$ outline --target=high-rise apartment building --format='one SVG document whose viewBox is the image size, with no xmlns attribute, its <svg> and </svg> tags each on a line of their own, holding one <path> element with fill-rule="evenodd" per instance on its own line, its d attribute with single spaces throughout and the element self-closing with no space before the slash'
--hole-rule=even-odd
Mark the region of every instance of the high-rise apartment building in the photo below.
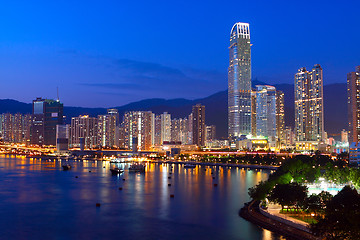
<svg viewBox="0 0 360 240">
<path fill-rule="evenodd" d="M 204 146 L 205 144 L 205 130 L 206 132 L 205 125 L 205 106 L 201 105 L 202 104 L 198 104 L 192 107 L 192 108 L 193 126 L 192 124 L 193 129 L 192 134 L 193 132 L 193 144 L 197 145 L 198 146 Z"/>
<path fill-rule="evenodd" d="M 158 146 L 162 144 L 161 139 L 161 115 L 156 115 L 154 119 L 154 144 Z"/>
<path fill-rule="evenodd" d="M 284 94 L 282 91 L 278 90 L 276 92 L 276 128 L 277 142 L 280 144 L 277 146 L 281 146 L 284 142 L 284 139 L 285 121 Z"/>
<path fill-rule="evenodd" d="M 23 143 L 27 144 L 30 143 L 30 137 L 31 137 L 30 133 L 32 121 L 32 118 L 30 114 L 27 114 L 23 115 L 18 113 L 16 114 L 5 113 L 0 115 L 0 137 L 1 137 L 3 141 L 7 142 L 16 143 Z"/>
<path fill-rule="evenodd" d="M 74 117 L 71 119 L 70 132 L 70 148 L 76 148 L 80 147 L 80 143 L 81 139 L 84 139 L 84 148 L 88 149 L 92 149 L 97 147 L 98 143 L 97 138 L 97 118 L 93 117 L 89 117 L 88 115 L 82 115 L 84 116 Z"/>
<path fill-rule="evenodd" d="M 163 144 L 163 142 L 167 142 L 171 141 L 171 114 L 164 112 L 164 113 L 160 115 L 161 121 L 161 144 Z"/>
<path fill-rule="evenodd" d="M 180 141 L 181 133 L 181 119 L 172 119 L 171 122 L 171 141 L 180 142 L 181 140 Z"/>
<path fill-rule="evenodd" d="M 297 141 L 324 141 L 324 120 L 323 97 L 323 71 L 320 65 L 316 64 L 311 71 L 307 71 L 306 68 L 300 68 L 295 75 L 295 133 Z"/>
<path fill-rule="evenodd" d="M 256 135 L 259 136 L 267 137 L 269 141 L 274 143 L 276 140 L 276 88 L 272 86 L 266 85 L 257 85 L 256 88 Z"/>
<path fill-rule="evenodd" d="M 360 136 L 360 66 L 357 66 L 355 72 L 351 72 L 347 74 L 347 80 L 348 102 L 348 111 L 349 131 L 349 142 L 359 142 Z"/>
<path fill-rule="evenodd" d="M 188 135 L 187 144 L 194 144 L 193 141 L 193 113 L 191 113 L 190 115 L 189 113 L 187 124 L 188 131 Z"/>
<path fill-rule="evenodd" d="M 117 132 L 119 129 L 117 125 L 117 120 L 116 115 L 112 114 L 108 114 L 104 115 L 99 115 L 97 119 L 97 135 L 98 145 L 102 147 L 107 147 L 114 148 L 118 147 L 119 143 L 118 142 L 119 138 L 117 137 L 119 136 Z"/>
<path fill-rule="evenodd" d="M 154 119 L 155 117 L 153 113 L 149 111 L 133 111 L 124 113 L 124 118 L 123 123 L 124 121 L 125 148 L 135 150 L 150 150 L 154 143 Z"/>
<path fill-rule="evenodd" d="M 63 124 L 63 104 L 58 100 L 54 100 L 38 98 L 33 101 L 33 110 L 32 121 L 33 119 L 31 134 L 31 143 L 39 145 L 56 145 L 56 125 Z"/>
<path fill-rule="evenodd" d="M 211 126 L 206 126 L 206 141 L 212 141 L 216 139 L 216 126 L 214 125 L 209 125 Z"/>
<path fill-rule="evenodd" d="M 236 23 L 232 28 L 230 34 L 229 60 L 228 77 L 228 134 L 230 139 L 251 134 L 251 53 L 250 34 L 249 23 Z"/>
<path fill-rule="evenodd" d="M 287 126 L 286 126 L 284 130 L 284 143 L 287 148 L 288 146 L 288 148 L 293 146 L 294 144 L 295 139 L 295 135 L 292 130 L 291 127 Z"/>
</svg>

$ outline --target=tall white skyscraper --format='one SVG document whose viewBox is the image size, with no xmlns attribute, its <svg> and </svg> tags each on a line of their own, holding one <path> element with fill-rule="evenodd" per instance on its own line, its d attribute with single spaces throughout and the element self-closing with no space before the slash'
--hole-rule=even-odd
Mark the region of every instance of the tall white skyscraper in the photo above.
<svg viewBox="0 0 360 240">
<path fill-rule="evenodd" d="M 231 30 L 230 37 L 229 57 L 228 80 L 228 137 L 231 139 L 245 135 L 251 134 L 251 55 L 250 32 L 248 23 L 239 23 L 234 24 Z"/>
</svg>

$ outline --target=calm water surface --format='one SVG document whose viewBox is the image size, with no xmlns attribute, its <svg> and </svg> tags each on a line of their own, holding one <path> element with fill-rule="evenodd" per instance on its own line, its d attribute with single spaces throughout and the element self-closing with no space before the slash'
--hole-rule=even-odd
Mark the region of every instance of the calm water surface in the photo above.
<svg viewBox="0 0 360 240">
<path fill-rule="evenodd" d="M 253 240 L 283 239 L 274 234 L 248 222 L 238 216 L 238 211 L 249 198 L 247 193 L 248 189 L 260 181 L 268 178 L 269 171 L 250 171 L 238 168 L 208 167 L 198 166 L 194 169 L 184 169 L 182 165 L 174 165 L 170 176 L 170 164 L 147 164 L 145 175 L 126 171 L 117 177 L 111 174 L 110 169 L 114 164 L 92 161 L 68 161 L 74 167 L 69 171 L 63 171 L 61 166 L 68 162 L 59 160 L 40 160 L 0 156 L 0 213 L 1 239 L 234 239 Z M 126 170 L 130 164 L 117 164 Z M 96 208 L 96 203 L 101 203 L 101 207 Z M 170 198 L 170 194 L 174 194 L 175 198 Z M 214 182 L 219 185 L 214 188 Z"/>
</svg>

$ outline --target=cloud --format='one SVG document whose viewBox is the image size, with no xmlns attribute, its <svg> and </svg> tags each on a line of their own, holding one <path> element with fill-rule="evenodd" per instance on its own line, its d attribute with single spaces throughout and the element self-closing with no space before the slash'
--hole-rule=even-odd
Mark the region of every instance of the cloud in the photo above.
<svg viewBox="0 0 360 240">
<path fill-rule="evenodd" d="M 187 68 L 181 69 L 157 63 L 110 57 L 85 55 L 77 52 L 78 55 L 90 60 L 90 64 L 94 65 L 96 70 L 101 65 L 106 75 L 100 79 L 92 76 L 77 84 L 86 87 L 107 89 L 106 91 L 113 94 L 122 93 L 127 94 L 131 93 L 138 96 L 138 92 L 142 92 L 143 98 L 161 97 L 168 98 L 182 97 L 187 98 L 194 98 L 203 97 L 226 88 L 226 84 L 227 80 L 223 73 L 210 70 L 202 70 L 191 68 Z M 72 51 L 66 54 L 72 54 Z"/>
<path fill-rule="evenodd" d="M 105 88 L 116 89 L 140 89 L 144 87 L 138 84 L 126 83 L 81 83 L 80 85 L 84 86 L 95 87 Z"/>
</svg>

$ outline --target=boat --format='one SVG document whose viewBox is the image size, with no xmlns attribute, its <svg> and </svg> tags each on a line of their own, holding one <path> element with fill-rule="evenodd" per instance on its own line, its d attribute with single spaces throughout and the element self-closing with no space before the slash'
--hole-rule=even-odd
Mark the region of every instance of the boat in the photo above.
<svg viewBox="0 0 360 240">
<path fill-rule="evenodd" d="M 196 166 L 197 165 L 193 164 L 188 163 L 184 165 L 184 168 L 195 168 Z"/>
<path fill-rule="evenodd" d="M 112 173 L 113 174 L 120 174 L 124 172 L 124 170 L 123 169 L 115 168 L 114 169 L 110 169 L 110 170 Z"/>
<path fill-rule="evenodd" d="M 145 166 L 144 164 L 140 164 L 134 163 L 136 164 L 132 164 L 129 168 L 129 171 L 132 172 L 145 172 Z"/>
<path fill-rule="evenodd" d="M 61 166 L 63 167 L 63 170 L 70 170 L 71 169 L 71 165 L 68 164 L 66 165 Z"/>
</svg>

